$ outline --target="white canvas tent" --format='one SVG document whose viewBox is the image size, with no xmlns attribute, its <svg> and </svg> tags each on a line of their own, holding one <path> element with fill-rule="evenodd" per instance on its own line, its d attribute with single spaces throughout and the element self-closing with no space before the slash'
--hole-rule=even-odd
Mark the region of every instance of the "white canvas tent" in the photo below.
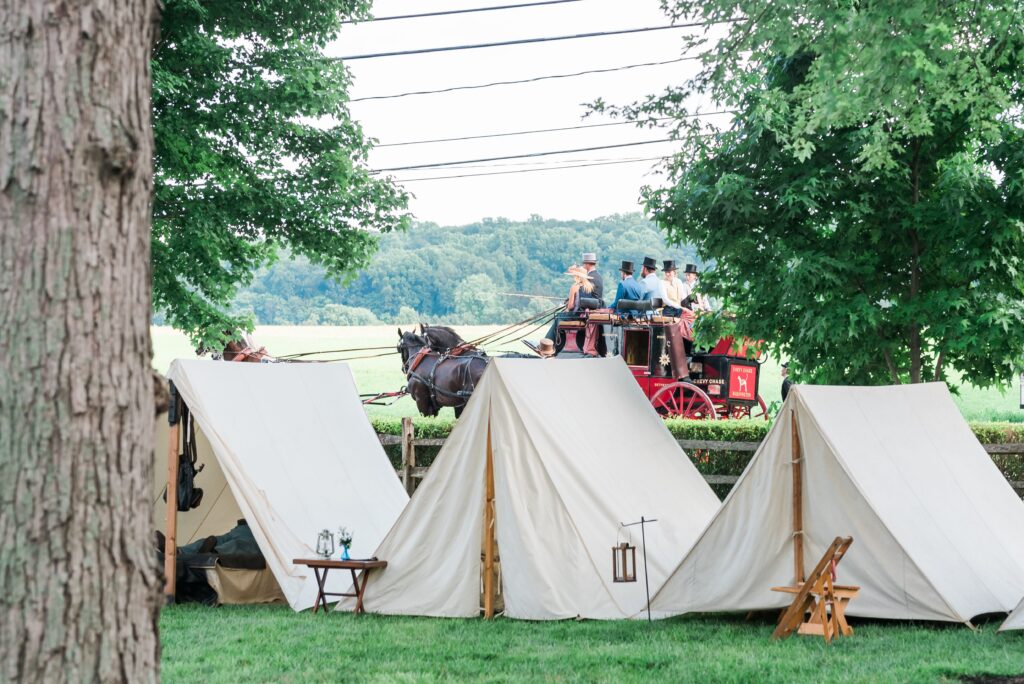
<svg viewBox="0 0 1024 684">
<path fill-rule="evenodd" d="M 470 618 L 480 614 L 482 589 L 485 608 L 499 591 L 507 616 L 521 619 L 620 618 L 636 615 L 645 605 L 641 554 L 638 548 L 638 583 L 612 583 L 612 545 L 627 538 L 619 525 L 645 516 L 659 521 L 647 528 L 647 556 L 652 593 L 657 588 L 720 505 L 717 498 L 676 443 L 620 358 L 568 360 L 502 359 L 492 360 L 452 433 L 401 517 L 375 552 L 389 567 L 370 574 L 364 604 L 369 612 Z M 500 580 L 487 570 L 489 551 L 500 560 Z M 640 547 L 640 530 L 633 527 L 631 540 Z"/>
<path fill-rule="evenodd" d="M 245 518 L 278 584 L 293 609 L 300 610 L 313 606 L 317 585 L 311 569 L 293 565 L 293 559 L 314 557 L 317 534 L 322 529 L 346 526 L 353 531 L 352 557 L 368 557 L 400 514 L 409 499 L 364 412 L 351 371 L 346 364 L 261 364 L 176 360 L 168 374 L 197 423 L 199 460 L 206 465 L 195 481 L 205 492 L 200 508 L 178 515 L 177 545 L 230 530 L 237 518 Z M 167 479 L 167 444 L 165 440 L 154 487 L 154 519 L 160 521 L 168 508 L 161 498 Z M 328 590 L 343 591 L 350 581 L 337 572 L 329 575 Z"/>
<path fill-rule="evenodd" d="M 1010 614 L 1001 626 L 999 631 L 1019 630 L 1024 629 L 1024 597 L 1017 606 Z"/>
<path fill-rule="evenodd" d="M 862 587 L 861 594 L 848 605 L 847 614 L 866 617 L 966 622 L 978 614 L 1011 610 L 1024 591 L 1024 505 L 992 462 L 959 413 L 944 383 L 883 387 L 795 386 L 773 427 L 716 516 L 651 603 L 660 616 L 699 611 L 741 611 L 784 607 L 793 597 L 770 591 L 771 586 L 794 585 L 796 539 L 803 539 L 802 567 L 810 571 L 835 536 L 852 536 L 855 541 L 838 569 L 838 582 Z M 798 469 L 793 468 L 793 424 L 799 433 Z M 802 511 L 802 535 L 795 528 L 795 507 Z M 796 471 L 802 484 L 794 498 Z"/>
</svg>

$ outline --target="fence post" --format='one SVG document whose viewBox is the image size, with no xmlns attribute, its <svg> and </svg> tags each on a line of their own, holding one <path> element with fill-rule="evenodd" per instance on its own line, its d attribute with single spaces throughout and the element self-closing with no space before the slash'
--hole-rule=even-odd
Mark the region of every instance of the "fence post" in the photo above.
<svg viewBox="0 0 1024 684">
<path fill-rule="evenodd" d="M 402 417 L 402 440 L 401 445 L 403 469 L 402 480 L 407 492 L 411 497 L 415 488 L 413 473 L 416 463 L 414 442 L 413 444 L 414 434 L 413 419 L 410 417 Z"/>
</svg>

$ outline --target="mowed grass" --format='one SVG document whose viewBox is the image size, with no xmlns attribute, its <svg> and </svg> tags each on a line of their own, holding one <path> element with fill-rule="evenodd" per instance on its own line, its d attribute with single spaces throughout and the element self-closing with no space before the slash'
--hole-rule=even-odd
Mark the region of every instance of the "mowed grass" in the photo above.
<svg viewBox="0 0 1024 684">
<path fill-rule="evenodd" d="M 397 354 L 388 354 L 397 344 L 397 325 L 385 326 L 342 327 L 324 326 L 259 326 L 254 333 L 256 341 L 273 354 L 284 355 L 314 351 L 374 347 L 386 347 L 379 350 L 354 353 L 349 356 L 387 354 L 379 357 L 354 360 L 350 363 L 361 393 L 396 391 L 404 386 L 405 379 L 401 372 L 401 363 Z M 1015 384 L 999 389 L 980 389 L 967 385 L 960 385 L 956 400 L 967 420 L 1011 420 L 1024 423 L 1024 412 L 1019 407 L 1019 389 Z M 193 350 L 184 334 L 167 327 L 153 327 L 154 367 L 165 374 L 174 358 L 196 358 Z M 760 393 L 768 404 L 780 400 L 781 378 L 779 364 L 770 358 L 761 368 Z M 390 406 L 367 406 L 368 412 L 373 415 L 402 416 L 416 414 L 415 404 L 405 397 Z M 496 330 L 502 326 L 456 326 L 457 331 L 467 340 L 479 338 Z M 525 347 L 518 341 L 497 343 L 490 351 L 512 350 L 525 351 Z M 537 340 L 545 334 L 543 329 L 529 334 L 528 339 Z M 312 359 L 345 356 L 335 354 L 307 357 Z M 441 415 L 452 416 L 451 409 L 445 409 Z M 411 328 L 415 324 L 411 323 L 403 328 Z"/>
<path fill-rule="evenodd" d="M 455 681 L 537 681 L 916 682 L 955 681 L 966 676 L 1024 675 L 1024 632 L 997 633 L 998 622 L 987 623 L 975 632 L 963 626 L 854 621 L 856 634 L 826 647 L 821 638 L 795 637 L 777 643 L 769 639 L 774 625 L 766 618 L 748 622 L 740 616 L 685 617 L 651 623 L 641 621 L 527 622 L 510 620 L 440 619 L 368 615 L 295 613 L 283 606 L 205 608 L 191 604 L 166 608 L 160 617 L 163 679 L 168 682 Z"/>
</svg>

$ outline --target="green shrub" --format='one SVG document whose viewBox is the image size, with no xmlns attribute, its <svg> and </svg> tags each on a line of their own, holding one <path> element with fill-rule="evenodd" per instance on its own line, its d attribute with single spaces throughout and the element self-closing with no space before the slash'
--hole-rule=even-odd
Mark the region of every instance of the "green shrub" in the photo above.
<svg viewBox="0 0 1024 684">
<path fill-rule="evenodd" d="M 679 419 L 667 419 L 665 423 L 672 435 L 678 440 L 694 440 L 748 442 L 757 442 L 764 438 L 771 426 L 768 421 L 746 420 L 700 421 Z M 971 428 L 981 443 L 989 444 L 1024 443 L 1024 424 L 1005 422 L 971 422 Z M 456 422 L 451 418 L 437 418 L 415 417 L 414 422 L 414 434 L 416 438 L 447 438 Z M 371 421 L 378 434 L 401 435 L 401 419 L 396 417 L 372 417 Z"/>
</svg>

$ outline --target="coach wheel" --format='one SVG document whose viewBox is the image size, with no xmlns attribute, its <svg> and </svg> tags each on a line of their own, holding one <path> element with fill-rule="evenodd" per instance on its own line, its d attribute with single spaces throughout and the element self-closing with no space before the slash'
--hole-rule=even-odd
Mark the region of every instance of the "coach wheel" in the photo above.
<svg viewBox="0 0 1024 684">
<path fill-rule="evenodd" d="M 711 398 L 700 388 L 688 382 L 676 382 L 661 387 L 651 398 L 651 402 L 657 412 L 663 417 L 677 417 L 696 420 L 713 420 L 717 418 L 717 412 Z"/>
<path fill-rule="evenodd" d="M 736 419 L 743 419 L 747 418 L 755 420 L 771 420 L 768 412 L 768 408 L 762 397 L 758 394 L 757 399 L 757 404 L 752 406 L 734 406 L 730 413 L 730 417 Z"/>
</svg>

